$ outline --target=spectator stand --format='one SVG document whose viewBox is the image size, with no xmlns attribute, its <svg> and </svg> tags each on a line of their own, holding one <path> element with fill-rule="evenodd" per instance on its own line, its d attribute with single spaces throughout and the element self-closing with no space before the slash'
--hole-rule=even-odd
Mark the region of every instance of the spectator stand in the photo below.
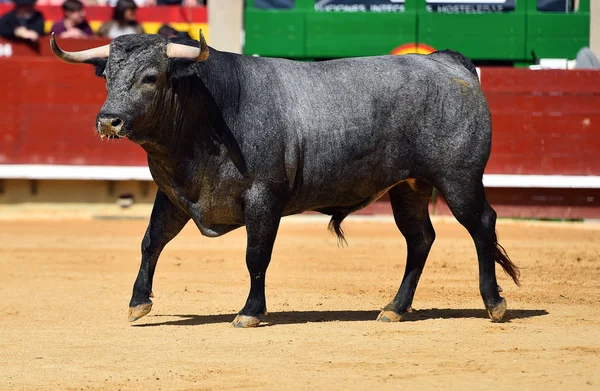
<svg viewBox="0 0 600 391">
<path fill-rule="evenodd" d="M 199 39 L 199 30 L 202 29 L 205 36 L 209 41 L 209 32 L 207 14 L 207 10 L 205 6 L 193 7 L 169 6 L 139 7 L 136 12 L 136 18 L 142 25 L 146 33 L 155 34 L 162 25 L 167 23 L 179 31 L 186 31 L 193 39 Z M 86 18 L 95 33 L 101 24 L 111 19 L 113 10 L 111 7 L 103 6 L 86 6 Z M 54 22 L 59 21 L 63 19 L 63 12 L 60 6 L 45 5 L 35 7 L 45 16 L 45 30 L 48 34 Z M 9 3 L 0 3 L 0 15 L 12 10 L 13 5 Z"/>
</svg>

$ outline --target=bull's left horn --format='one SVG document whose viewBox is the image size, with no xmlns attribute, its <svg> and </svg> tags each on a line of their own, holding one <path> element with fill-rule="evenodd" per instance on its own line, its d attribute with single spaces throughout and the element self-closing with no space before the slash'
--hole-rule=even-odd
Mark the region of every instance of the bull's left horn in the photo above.
<svg viewBox="0 0 600 391">
<path fill-rule="evenodd" d="M 205 61 L 209 56 L 209 48 L 207 44 L 204 36 L 202 30 L 200 30 L 200 48 L 174 43 L 167 43 L 167 58 L 185 58 L 194 59 L 198 62 Z"/>
<path fill-rule="evenodd" d="M 96 58 L 108 58 L 109 54 L 109 45 L 106 45 L 82 51 L 75 52 L 71 52 L 63 51 L 57 44 L 55 38 L 54 33 L 52 33 L 50 41 L 51 50 L 57 57 L 65 62 L 70 63 L 82 63 L 89 59 Z"/>
</svg>

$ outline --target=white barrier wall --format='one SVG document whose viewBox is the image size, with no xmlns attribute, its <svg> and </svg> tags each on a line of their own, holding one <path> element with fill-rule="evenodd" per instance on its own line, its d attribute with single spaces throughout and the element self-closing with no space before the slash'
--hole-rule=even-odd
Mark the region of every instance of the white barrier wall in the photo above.
<svg viewBox="0 0 600 391">
<path fill-rule="evenodd" d="M 600 0 L 591 0 L 590 5 L 590 48 L 597 56 L 600 55 Z"/>
</svg>

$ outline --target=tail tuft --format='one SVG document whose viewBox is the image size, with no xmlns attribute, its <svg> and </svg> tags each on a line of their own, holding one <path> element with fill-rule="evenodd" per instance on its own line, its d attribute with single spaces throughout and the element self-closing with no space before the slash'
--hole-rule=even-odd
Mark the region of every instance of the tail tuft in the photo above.
<svg viewBox="0 0 600 391">
<path fill-rule="evenodd" d="M 341 226 L 342 222 L 347 216 L 347 214 L 337 213 L 333 213 L 330 221 L 328 225 L 328 230 L 337 236 L 339 246 L 347 246 L 347 242 L 344 236 L 343 230 Z"/>
<path fill-rule="evenodd" d="M 499 244 L 497 239 L 497 235 L 495 233 L 495 245 L 494 258 L 497 263 L 503 268 L 504 272 L 510 276 L 513 280 L 517 286 L 520 286 L 520 280 L 519 282 L 520 272 L 519 268 L 511 261 L 504 248 Z"/>
</svg>

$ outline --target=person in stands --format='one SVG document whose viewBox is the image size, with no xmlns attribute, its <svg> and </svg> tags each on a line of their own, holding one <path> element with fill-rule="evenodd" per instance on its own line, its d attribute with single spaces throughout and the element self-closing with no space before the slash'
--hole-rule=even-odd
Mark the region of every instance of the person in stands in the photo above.
<svg viewBox="0 0 600 391">
<path fill-rule="evenodd" d="M 19 40 L 32 43 L 36 43 L 40 36 L 44 36 L 44 18 L 42 14 L 35 9 L 36 0 L 14 0 L 15 8 L 11 11 L 3 15 L 0 19 L 0 36 L 12 40 Z"/>
<path fill-rule="evenodd" d="M 85 12 L 83 4 L 80 0 L 65 0 L 62 6 L 64 17 L 62 21 L 54 23 L 50 31 L 62 38 L 85 38 L 95 35 L 85 18 Z"/>
<path fill-rule="evenodd" d="M 137 6 L 134 0 L 119 0 L 114 8 L 113 19 L 101 25 L 97 32 L 99 36 L 113 39 L 119 36 L 129 34 L 143 34 L 144 30 L 141 24 L 136 21 L 135 16 Z"/>
</svg>

